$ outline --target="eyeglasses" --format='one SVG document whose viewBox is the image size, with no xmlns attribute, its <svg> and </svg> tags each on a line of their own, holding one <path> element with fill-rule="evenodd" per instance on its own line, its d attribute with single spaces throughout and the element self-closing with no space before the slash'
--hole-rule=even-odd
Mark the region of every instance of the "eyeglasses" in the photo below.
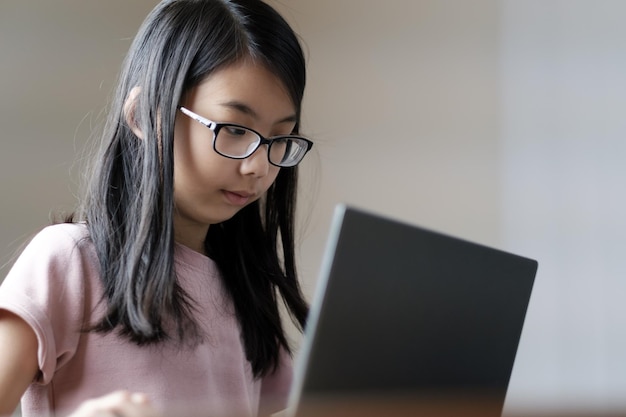
<svg viewBox="0 0 626 417">
<path fill-rule="evenodd" d="M 301 162 L 305 155 L 313 147 L 313 142 L 303 137 L 291 135 L 283 135 L 266 138 L 257 132 L 244 126 L 228 123 L 217 123 L 203 117 L 181 106 L 180 111 L 210 129 L 213 133 L 213 149 L 222 156 L 233 159 L 244 159 L 250 156 L 262 145 L 268 144 L 268 159 L 271 164 L 280 167 L 292 167 Z"/>
</svg>

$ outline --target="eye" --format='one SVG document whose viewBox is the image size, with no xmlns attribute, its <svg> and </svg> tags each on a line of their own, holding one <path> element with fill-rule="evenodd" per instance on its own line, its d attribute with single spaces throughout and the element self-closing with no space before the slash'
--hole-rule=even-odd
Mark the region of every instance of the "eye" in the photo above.
<svg viewBox="0 0 626 417">
<path fill-rule="evenodd" d="M 246 129 L 236 126 L 226 125 L 228 126 L 224 126 L 223 131 L 227 134 L 233 137 L 240 137 L 244 136 L 249 133 Z"/>
</svg>

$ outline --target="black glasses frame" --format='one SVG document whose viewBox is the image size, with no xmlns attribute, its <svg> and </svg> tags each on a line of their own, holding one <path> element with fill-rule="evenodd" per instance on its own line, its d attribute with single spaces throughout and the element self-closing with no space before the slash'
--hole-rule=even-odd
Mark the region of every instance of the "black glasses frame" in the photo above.
<svg viewBox="0 0 626 417">
<path fill-rule="evenodd" d="M 245 159 L 253 155 L 260 146 L 267 144 L 268 148 L 267 154 L 269 163 L 277 167 L 286 168 L 296 166 L 303 160 L 305 155 L 309 152 L 313 145 L 313 142 L 304 137 L 296 135 L 280 135 L 267 138 L 262 135 L 253 129 L 245 126 L 233 123 L 227 123 L 215 122 L 197 114 L 194 112 L 180 105 L 179 110 L 184 114 L 208 128 L 213 132 L 213 137 L 212 146 L 214 151 L 220 155 L 230 159 Z M 216 147 L 216 140 L 220 129 L 230 127 L 244 129 L 253 133 L 260 139 L 257 145 L 246 154 L 242 156 L 234 156 L 225 154 L 219 151 Z M 302 153 L 302 157 L 294 163 L 285 165 L 274 163 L 270 158 L 270 148 L 274 142 L 282 139 L 292 138 L 305 142 L 307 146 L 305 151 Z"/>
</svg>

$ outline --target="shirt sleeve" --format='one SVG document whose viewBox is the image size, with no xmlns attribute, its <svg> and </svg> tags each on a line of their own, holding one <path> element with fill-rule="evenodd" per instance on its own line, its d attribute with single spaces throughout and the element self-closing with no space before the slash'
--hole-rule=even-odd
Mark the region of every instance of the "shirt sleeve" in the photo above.
<svg viewBox="0 0 626 417">
<path fill-rule="evenodd" d="M 293 361 L 291 355 L 283 349 L 281 349 L 280 362 L 276 370 L 263 378 L 261 389 L 261 399 L 259 407 L 259 416 L 268 416 L 279 411 L 284 410 L 287 406 L 288 399 L 293 377 Z"/>
<path fill-rule="evenodd" d="M 45 228 L 34 237 L 18 258 L 0 287 L 0 309 L 5 309 L 19 316 L 34 330 L 38 340 L 38 360 L 40 373 L 36 382 L 46 384 L 50 382 L 56 370 L 69 360 L 75 352 L 83 323 L 85 291 L 84 275 L 86 264 L 79 240 L 69 232 L 78 225 L 58 225 Z"/>
</svg>

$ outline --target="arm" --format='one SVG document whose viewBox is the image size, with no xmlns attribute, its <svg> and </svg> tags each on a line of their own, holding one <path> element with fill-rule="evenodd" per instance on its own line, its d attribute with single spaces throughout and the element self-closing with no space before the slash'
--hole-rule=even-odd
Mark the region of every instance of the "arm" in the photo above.
<svg viewBox="0 0 626 417">
<path fill-rule="evenodd" d="M 22 395 L 38 373 L 38 360 L 37 356 L 38 342 L 35 333 L 26 322 L 14 314 L 4 310 L 0 310 L 0 415 L 11 415 L 16 408 Z"/>
<path fill-rule="evenodd" d="M 272 373 L 264 377 L 262 383 L 260 403 L 258 413 L 259 416 L 269 416 L 283 410 L 287 407 L 289 393 L 293 377 L 293 367 L 291 355 L 281 348 L 280 362 L 278 368 Z"/>
<path fill-rule="evenodd" d="M 36 377 L 38 370 L 38 361 L 37 357 L 38 343 L 35 333 L 26 322 L 13 313 L 0 309 L 0 416 L 9 416 L 14 412 L 21 397 L 29 385 Z M 92 417 L 110 413 L 118 414 L 130 417 L 149 417 L 158 416 L 157 412 L 151 407 L 147 398 L 142 394 L 134 394 L 120 391 L 95 399 L 85 401 L 70 417 Z"/>
</svg>

